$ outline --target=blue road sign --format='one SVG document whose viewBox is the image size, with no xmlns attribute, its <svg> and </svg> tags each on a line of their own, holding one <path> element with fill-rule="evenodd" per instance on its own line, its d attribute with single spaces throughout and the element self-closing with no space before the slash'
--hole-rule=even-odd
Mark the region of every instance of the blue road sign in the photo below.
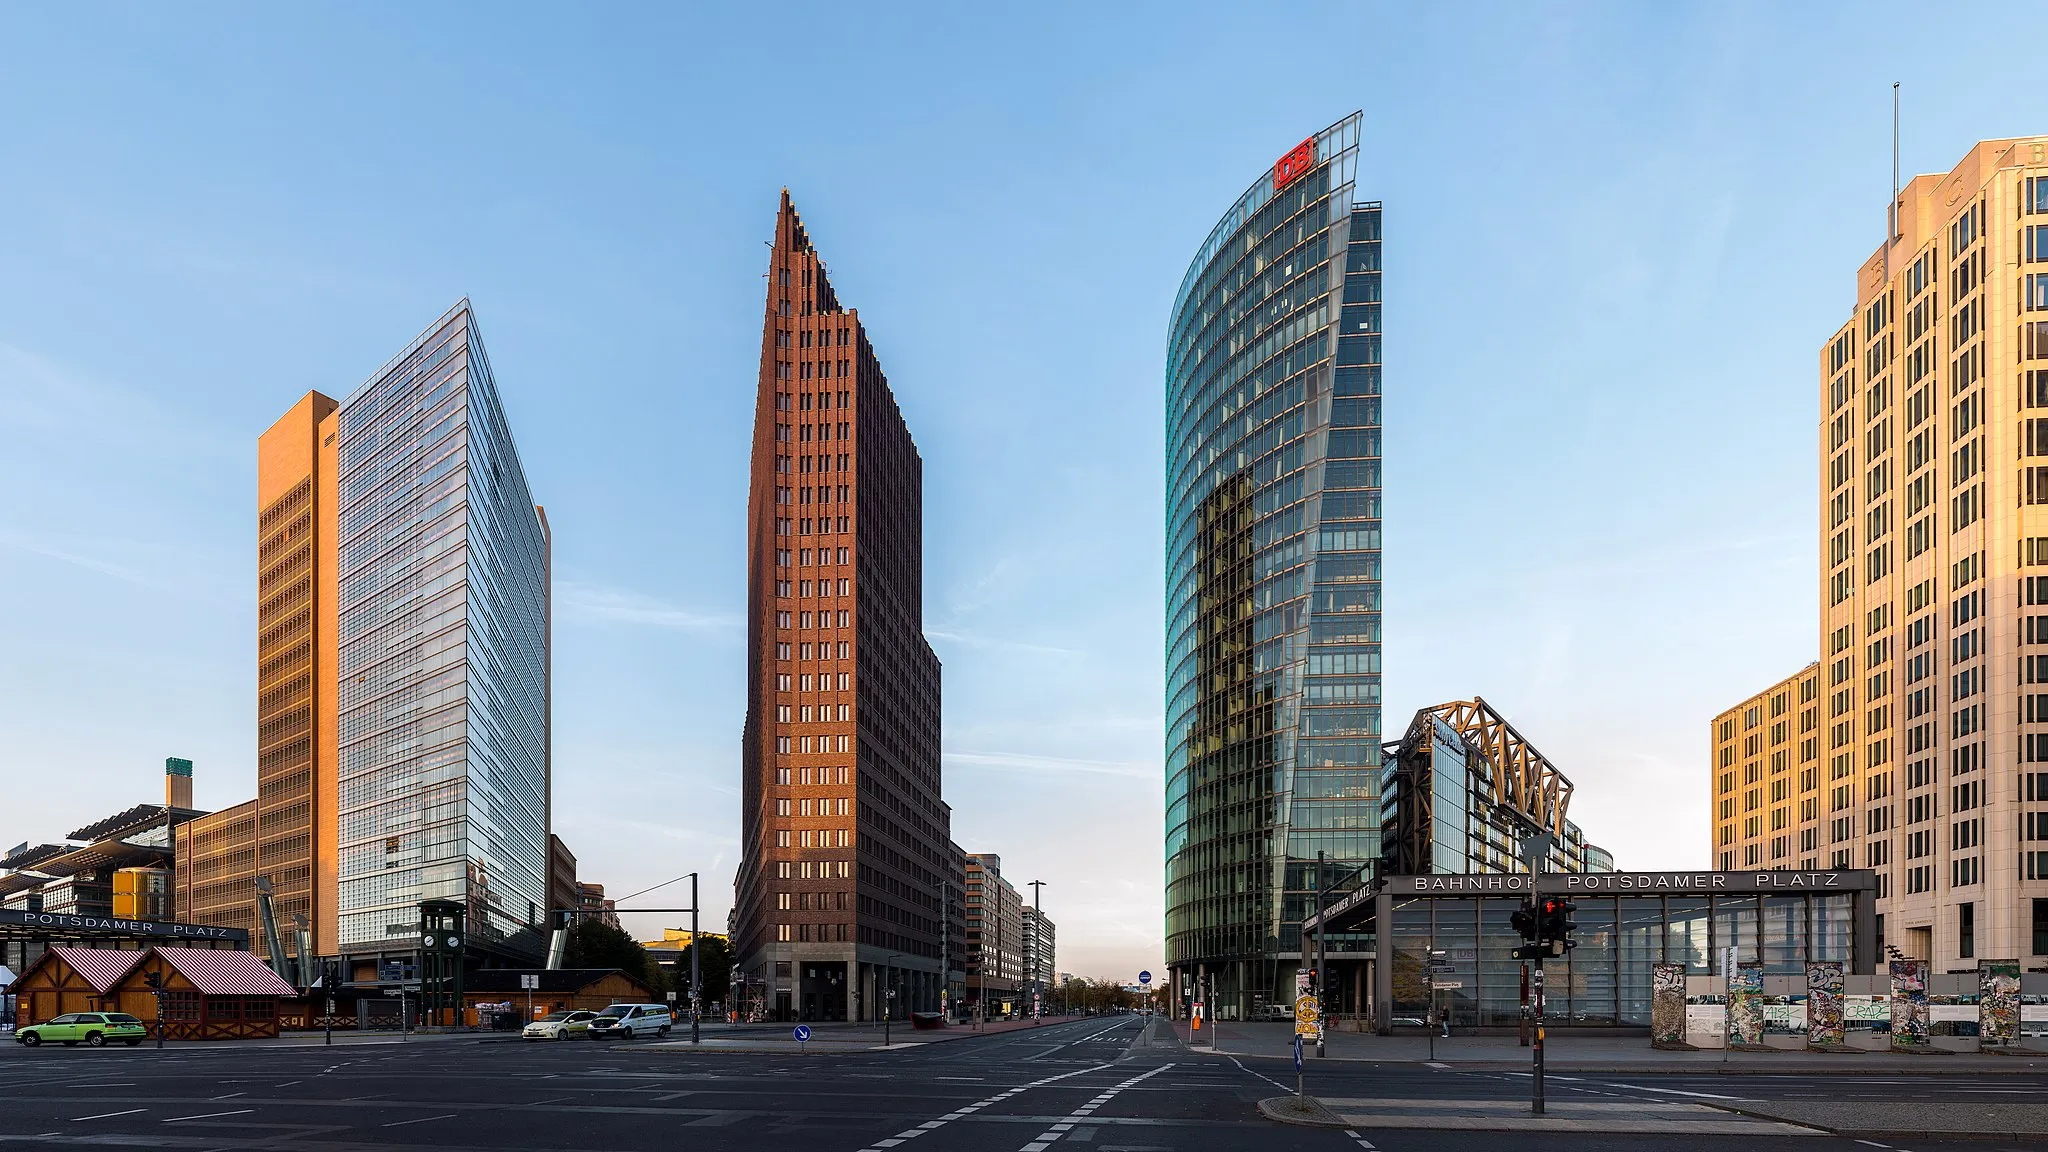
<svg viewBox="0 0 2048 1152">
<path fill-rule="evenodd" d="M 1303 1038 L 1301 1034 L 1297 1033 L 1294 1038 L 1293 1054 L 1294 1067 L 1298 1073 L 1303 1069 Z"/>
<path fill-rule="evenodd" d="M 807 1042 L 811 1037 L 811 1029 L 806 1025 L 800 1024 L 793 1029 L 793 1037 L 799 1042 Z"/>
<path fill-rule="evenodd" d="M 1138 975 L 1138 980 L 1141 985 L 1149 985 L 1152 979 L 1152 974 L 1148 971 L 1141 971 Z"/>
</svg>

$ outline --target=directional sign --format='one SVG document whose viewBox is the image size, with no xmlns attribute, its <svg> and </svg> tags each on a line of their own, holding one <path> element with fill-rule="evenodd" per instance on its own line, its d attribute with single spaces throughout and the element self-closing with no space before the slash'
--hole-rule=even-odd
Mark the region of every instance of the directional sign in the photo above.
<svg viewBox="0 0 2048 1152">
<path fill-rule="evenodd" d="M 520 977 L 521 986 L 522 990 L 538 990 L 539 982 L 539 978 L 537 974 L 522 974 Z"/>
<path fill-rule="evenodd" d="M 1294 1067 L 1298 1073 L 1303 1069 L 1303 1052 L 1304 1044 L 1303 1037 L 1298 1031 L 1294 1038 L 1293 1055 Z"/>
<path fill-rule="evenodd" d="M 793 1038 L 799 1042 L 807 1042 L 811 1037 L 811 1029 L 806 1025 L 800 1024 L 793 1029 Z"/>
<path fill-rule="evenodd" d="M 1432 990 L 1445 990 L 1462 989 L 1464 986 L 1462 981 L 1435 981 L 1431 983 Z"/>
<path fill-rule="evenodd" d="M 1149 985 L 1152 979 L 1152 974 L 1148 971 L 1141 971 L 1138 975 L 1138 982 L 1142 985 Z"/>
</svg>

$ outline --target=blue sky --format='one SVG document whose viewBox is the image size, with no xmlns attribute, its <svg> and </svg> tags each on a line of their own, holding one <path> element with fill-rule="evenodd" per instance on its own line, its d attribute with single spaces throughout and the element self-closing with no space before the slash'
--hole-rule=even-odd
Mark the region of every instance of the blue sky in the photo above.
<svg viewBox="0 0 2048 1152">
<path fill-rule="evenodd" d="M 1884 42 L 1876 29 L 1926 26 L 1925 8 L 1864 5 L 880 7 L 451 5 L 44 6 L 0 6 L 0 808 L 0 844 L 45 838 L 156 794 L 165 755 L 195 759 L 202 807 L 228 806 L 254 793 L 254 438 L 306 389 L 342 396 L 463 294 L 473 299 L 530 481 L 556 529 L 556 823 L 591 878 L 624 893 L 702 868 L 709 924 L 722 924 L 736 855 L 745 477 L 766 254 L 778 188 L 790 187 L 846 301 L 861 310 L 926 460 L 926 627 L 945 664 L 944 769 L 959 842 L 1045 888 L 1066 969 L 1123 978 L 1160 960 L 1161 377 L 1165 318 L 1189 258 L 1232 199 L 1294 141 L 1364 107 L 1360 192 L 1386 203 L 1387 715 L 1396 731 L 1416 706 L 1480 693 L 1496 704 L 1576 781 L 1575 817 L 1627 867 L 1705 866 L 1708 718 L 1815 656 L 1814 355 L 1851 306 L 1854 267 L 1877 245 L 1890 173 L 1889 84 L 1905 80 L 1904 169 L 1946 170 L 1979 138 L 2048 132 L 2048 95 L 2023 67 L 1978 72 L 1984 53 Z M 2037 10 L 1955 6 L 1956 46 L 2030 26 Z"/>
</svg>

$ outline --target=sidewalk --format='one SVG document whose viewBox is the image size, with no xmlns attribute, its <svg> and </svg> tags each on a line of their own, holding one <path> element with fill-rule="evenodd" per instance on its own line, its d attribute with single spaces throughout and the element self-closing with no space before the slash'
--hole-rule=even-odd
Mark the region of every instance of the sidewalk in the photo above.
<svg viewBox="0 0 2048 1152">
<path fill-rule="evenodd" d="M 1910 1068 L 1917 1073 L 2038 1073 L 2048 1069 L 2048 1049 L 2017 1056 L 1989 1054 L 1897 1055 L 1887 1052 L 1856 1053 L 1766 1052 L 1709 1050 L 1669 1051 L 1655 1049 L 1647 1036 L 1573 1036 L 1564 1030 L 1551 1029 L 1546 1043 L 1546 1068 L 1554 1072 L 1663 1072 L 1696 1074 L 1778 1072 L 1881 1072 Z M 1334 1031 L 1326 1034 L 1326 1061 L 1437 1063 L 1471 1070 L 1526 1071 L 1531 1065 L 1531 1050 L 1519 1045 L 1516 1036 L 1435 1038 L 1419 1035 L 1388 1036 Z M 1256 1022 L 1206 1023 L 1193 1040 L 1186 1021 L 1176 1021 L 1176 1033 L 1196 1053 L 1208 1052 L 1213 1037 L 1219 1054 L 1247 1058 L 1292 1060 L 1292 1024 Z M 1312 1045 L 1307 1047 L 1307 1060 L 1316 1062 Z"/>
<path fill-rule="evenodd" d="M 985 1022 L 978 1031 L 972 1024 L 951 1025 L 941 1029 L 916 1030 L 906 1023 L 895 1025 L 886 1032 L 879 1023 L 815 1022 L 804 1025 L 812 1030 L 808 1042 L 798 1042 L 794 1036 L 795 1024 L 754 1024 L 705 1026 L 700 1043 L 690 1043 L 687 1024 L 665 1040 L 635 1044 L 652 1050 L 749 1052 L 794 1055 L 805 1052 L 836 1053 L 877 1050 L 894 1051 L 977 1037 L 1049 1027 L 1078 1017 L 1048 1017 L 1038 1023 L 1028 1019 Z"/>
</svg>

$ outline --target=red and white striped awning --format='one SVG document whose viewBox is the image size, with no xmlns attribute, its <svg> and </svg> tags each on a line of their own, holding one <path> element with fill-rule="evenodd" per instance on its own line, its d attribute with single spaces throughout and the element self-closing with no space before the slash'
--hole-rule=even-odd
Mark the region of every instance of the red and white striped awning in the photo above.
<svg viewBox="0 0 2048 1152">
<path fill-rule="evenodd" d="M 148 954 L 143 950 L 85 948 L 53 945 L 49 950 L 88 982 L 97 992 L 104 993 L 110 990 Z"/>
<path fill-rule="evenodd" d="M 297 995 L 297 990 L 252 953 L 237 950 L 178 947 L 158 947 L 152 950 L 204 995 L 235 995 L 288 997 Z"/>
</svg>

